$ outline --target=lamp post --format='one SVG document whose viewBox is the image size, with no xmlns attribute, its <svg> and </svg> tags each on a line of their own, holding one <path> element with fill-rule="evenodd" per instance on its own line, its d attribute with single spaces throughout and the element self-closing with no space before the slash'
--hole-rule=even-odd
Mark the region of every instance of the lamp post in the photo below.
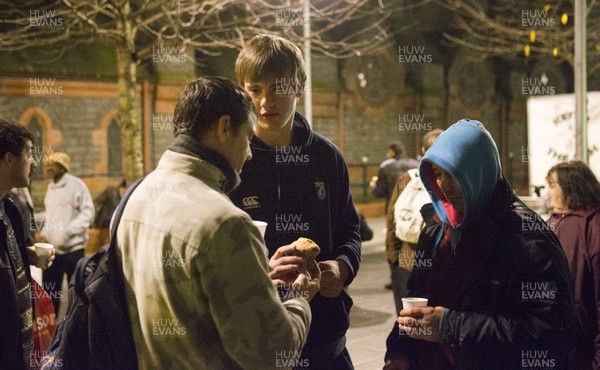
<svg viewBox="0 0 600 370">
<path fill-rule="evenodd" d="M 313 124 L 312 109 L 312 79 L 311 56 L 311 39 L 310 41 L 311 33 L 310 18 L 311 14 L 310 9 L 310 0 L 304 0 L 304 10 L 303 14 L 304 18 L 303 26 L 304 36 L 304 55 L 306 70 L 306 80 L 304 92 L 304 102 L 305 110 L 303 111 L 311 129 Z"/>
<path fill-rule="evenodd" d="M 365 202 L 367 201 L 369 184 L 368 175 L 368 157 L 364 155 L 361 159 L 363 167 L 363 201 Z"/>
<path fill-rule="evenodd" d="M 587 164 L 588 162 L 588 143 L 587 137 L 588 133 L 587 112 L 587 72 L 586 53 L 587 49 L 586 42 L 586 22 L 587 0 L 575 0 L 575 18 L 574 22 L 575 34 L 575 52 L 574 58 L 575 62 L 574 69 L 575 109 L 575 131 L 576 147 L 575 158 Z"/>
<path fill-rule="evenodd" d="M 587 22 L 586 18 L 587 6 L 587 0 L 574 0 L 574 33 L 575 37 L 574 50 L 574 84 L 575 106 L 575 158 L 587 164 L 588 164 L 588 131 L 587 88 Z M 524 54 L 527 59 L 530 56 L 531 48 L 529 44 L 524 45 Z M 529 35 L 529 40 L 532 44 L 536 42 L 536 35 L 535 31 L 531 31 Z M 561 17 L 561 23 L 566 26 L 568 19 L 567 13 L 563 13 Z M 558 48 L 554 47 L 551 55 L 558 56 Z"/>
</svg>

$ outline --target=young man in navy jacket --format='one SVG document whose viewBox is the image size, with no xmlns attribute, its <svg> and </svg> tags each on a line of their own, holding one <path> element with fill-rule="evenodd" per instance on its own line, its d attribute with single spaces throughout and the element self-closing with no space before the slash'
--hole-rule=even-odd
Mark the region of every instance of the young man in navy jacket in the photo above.
<svg viewBox="0 0 600 370">
<path fill-rule="evenodd" d="M 327 139 L 311 130 L 305 118 L 295 111 L 297 100 L 301 97 L 306 77 L 303 58 L 299 48 L 284 38 L 272 35 L 258 35 L 248 42 L 238 57 L 236 63 L 236 75 L 239 82 L 252 97 L 258 117 L 255 137 L 251 141 L 252 158 L 243 166 L 241 186 L 229 195 L 234 203 L 250 214 L 253 219 L 268 222 L 265 239 L 269 252 L 272 281 L 285 288 L 294 280 L 302 259 L 286 255 L 295 249 L 291 243 L 300 237 L 310 238 L 320 246 L 321 251 L 317 258 L 322 271 L 320 292 L 311 302 L 313 319 L 307 342 L 301 354 L 296 354 L 295 366 L 313 369 L 352 369 L 352 363 L 345 345 L 345 333 L 349 326 L 349 312 L 353 302 L 343 288 L 351 283 L 358 271 L 361 254 L 359 219 L 352 200 L 346 164 L 339 150 Z"/>
</svg>

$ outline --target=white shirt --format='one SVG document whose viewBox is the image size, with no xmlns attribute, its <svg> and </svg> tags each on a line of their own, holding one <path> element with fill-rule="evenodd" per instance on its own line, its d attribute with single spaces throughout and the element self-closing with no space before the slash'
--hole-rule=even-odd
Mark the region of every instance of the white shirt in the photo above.
<svg viewBox="0 0 600 370">
<path fill-rule="evenodd" d="M 57 254 L 69 253 L 84 248 L 88 239 L 88 230 L 94 216 L 94 209 L 93 200 L 89 191 L 84 182 L 80 179 L 66 172 L 57 183 L 51 182 L 48 187 L 44 202 L 45 207 L 45 211 L 42 217 L 44 224 L 41 234 L 47 241 L 55 246 Z"/>
</svg>

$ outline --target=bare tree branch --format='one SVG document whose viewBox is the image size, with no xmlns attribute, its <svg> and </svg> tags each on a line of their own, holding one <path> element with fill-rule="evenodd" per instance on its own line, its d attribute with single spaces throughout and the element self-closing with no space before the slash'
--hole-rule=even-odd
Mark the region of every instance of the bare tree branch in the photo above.
<svg viewBox="0 0 600 370">
<path fill-rule="evenodd" d="M 526 2 L 521 0 L 498 0 L 489 2 L 489 6 L 485 7 L 484 2 L 476 0 L 434 0 L 440 5 L 452 11 L 455 27 L 458 32 L 444 33 L 445 38 L 453 43 L 475 50 L 487 56 L 518 57 L 526 56 L 524 49 L 529 49 L 530 59 L 540 55 L 553 56 L 574 66 L 574 42 L 573 13 L 575 0 L 567 0 L 555 2 L 549 2 L 545 0 L 531 0 Z M 600 69 L 600 7 L 597 0 L 589 0 L 587 8 L 588 67 L 588 76 L 595 75 Z"/>
<path fill-rule="evenodd" d="M 141 157 L 141 124 L 136 107 L 137 66 L 141 63 L 151 61 L 156 51 L 162 53 L 161 46 L 169 46 L 167 53 L 174 47 L 182 56 L 188 47 L 206 54 L 216 54 L 220 48 L 241 48 L 246 40 L 259 33 L 268 32 L 278 33 L 299 44 L 305 41 L 303 0 L 155 0 L 24 0 L 18 1 L 0 0 L 0 50 L 40 53 L 44 50 L 51 53 L 46 60 L 59 60 L 66 50 L 84 43 L 92 44 L 101 42 L 115 45 L 119 87 L 118 116 L 121 129 L 126 177 L 131 180 L 142 176 Z M 314 53 L 330 57 L 343 58 L 377 52 L 390 46 L 396 34 L 416 24 L 411 22 L 393 30 L 388 21 L 394 13 L 413 9 L 434 0 L 418 0 L 407 6 L 396 0 L 310 0 L 310 40 Z"/>
</svg>

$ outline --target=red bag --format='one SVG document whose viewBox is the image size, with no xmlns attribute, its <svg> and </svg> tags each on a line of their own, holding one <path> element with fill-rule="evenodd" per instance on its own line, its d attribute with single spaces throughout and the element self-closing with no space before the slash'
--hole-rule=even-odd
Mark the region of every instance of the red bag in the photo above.
<svg viewBox="0 0 600 370">
<path fill-rule="evenodd" d="M 33 336 L 34 341 L 33 348 L 30 358 L 30 369 L 38 369 L 42 358 L 46 355 L 56 327 L 56 316 L 52 300 L 42 286 L 32 279 L 32 289 L 34 305 Z"/>
</svg>

